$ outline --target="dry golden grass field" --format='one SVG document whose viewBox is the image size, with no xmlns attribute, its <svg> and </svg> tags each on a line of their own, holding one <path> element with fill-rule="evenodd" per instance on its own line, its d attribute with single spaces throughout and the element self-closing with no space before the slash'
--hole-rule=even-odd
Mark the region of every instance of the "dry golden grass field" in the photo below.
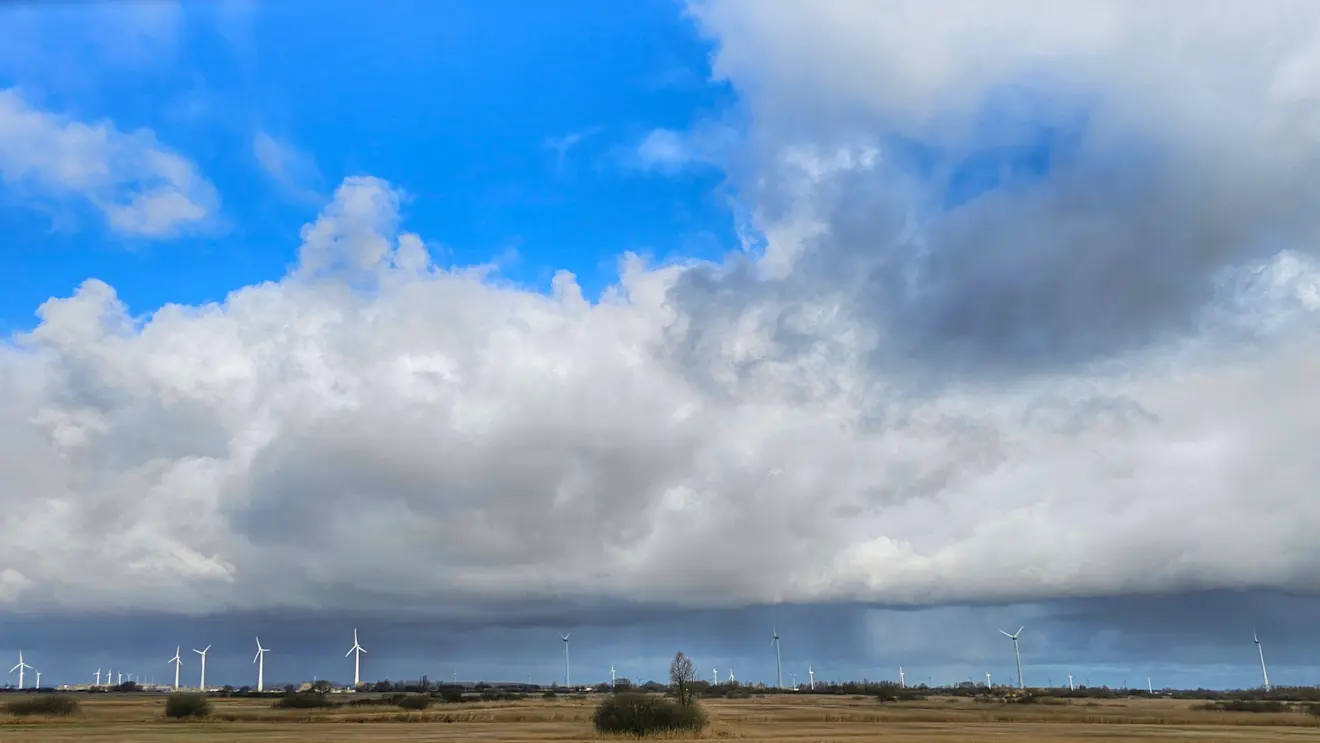
<svg viewBox="0 0 1320 743">
<path fill-rule="evenodd" d="M 704 703 L 712 724 L 699 738 L 812 742 L 880 740 L 892 743 L 942 743 L 958 741 L 1032 741 L 1104 743 L 1109 742 L 1320 741 L 1320 718 L 1299 711 L 1273 714 L 1195 710 L 1191 701 L 1160 699 L 1128 700 L 1075 700 L 1062 704 L 1009 705 L 942 698 L 883 705 L 872 699 L 845 697 L 797 697 L 785 695 L 743 700 L 711 700 Z M 408 713 L 384 707 L 306 711 L 271 709 L 268 701 L 248 699 L 215 699 L 211 720 L 190 722 L 168 721 L 162 717 L 163 697 L 106 695 L 84 698 L 79 716 L 61 719 L 16 718 L 0 713 L 0 741 L 6 743 L 68 741 L 114 741 L 118 743 L 153 743 L 193 741 L 485 741 L 489 742 L 578 741 L 610 739 L 593 732 L 590 721 L 595 699 L 438 705 L 424 712 Z"/>
</svg>

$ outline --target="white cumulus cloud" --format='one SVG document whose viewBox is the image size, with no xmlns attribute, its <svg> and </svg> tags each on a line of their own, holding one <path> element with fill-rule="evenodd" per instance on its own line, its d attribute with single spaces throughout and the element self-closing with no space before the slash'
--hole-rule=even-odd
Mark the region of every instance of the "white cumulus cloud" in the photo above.
<svg viewBox="0 0 1320 743">
<path fill-rule="evenodd" d="M 32 107 L 15 89 L 0 90 L 0 178 L 6 186 L 57 199 L 82 199 L 101 212 L 111 229 L 122 234 L 161 239 L 204 225 L 217 211 L 219 199 L 215 189 L 191 161 L 163 147 L 149 130 L 122 132 L 109 121 L 86 123 Z"/>
</svg>

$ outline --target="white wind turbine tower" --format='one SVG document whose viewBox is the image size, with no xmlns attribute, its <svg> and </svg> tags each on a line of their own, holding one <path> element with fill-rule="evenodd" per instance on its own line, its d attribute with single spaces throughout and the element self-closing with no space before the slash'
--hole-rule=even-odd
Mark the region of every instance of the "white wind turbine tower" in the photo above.
<svg viewBox="0 0 1320 743">
<path fill-rule="evenodd" d="M 990 672 L 986 672 L 985 677 L 986 675 L 986 688 L 990 688 L 991 686 L 991 674 Z"/>
<path fill-rule="evenodd" d="M 810 689 L 814 692 L 814 670 L 811 664 L 809 664 L 809 679 Z"/>
<path fill-rule="evenodd" d="M 354 689 L 357 689 L 360 684 L 360 654 L 368 652 L 359 645 L 357 628 L 354 628 L 354 644 L 344 656 L 354 655 Z"/>
<path fill-rule="evenodd" d="M 1073 679 L 1073 675 L 1069 673 L 1068 677 L 1069 683 L 1069 688 L 1071 692 L 1075 690 Z"/>
<path fill-rule="evenodd" d="M 728 681 L 731 683 L 735 682 L 736 680 L 733 669 L 730 669 L 728 673 Z"/>
<path fill-rule="evenodd" d="M 1152 678 L 1148 677 L 1148 693 L 1153 695 L 1153 688 L 1152 684 L 1151 679 Z"/>
<path fill-rule="evenodd" d="M 181 658 L 180 656 L 181 646 L 176 646 L 176 654 L 166 663 L 173 663 L 175 666 L 175 674 L 173 687 L 176 692 L 179 688 L 180 683 L 179 680 L 181 664 Z"/>
<path fill-rule="evenodd" d="M 200 655 L 201 661 L 200 670 L 199 690 L 204 693 L 206 690 L 205 678 L 206 666 L 206 655 L 212 645 L 208 645 L 205 649 L 199 650 L 193 649 L 194 652 Z"/>
<path fill-rule="evenodd" d="M 20 690 L 24 688 L 24 669 L 32 669 L 32 667 L 24 662 L 22 651 L 20 649 L 17 665 L 10 669 L 9 673 L 13 673 L 14 671 L 18 671 L 18 687 Z"/>
<path fill-rule="evenodd" d="M 561 639 L 564 644 L 565 662 L 565 686 L 571 689 L 570 664 L 569 647 L 568 645 L 571 632 L 560 635 Z"/>
<path fill-rule="evenodd" d="M 258 637 L 256 638 L 257 650 L 253 663 L 258 664 L 257 691 L 260 692 L 264 691 L 264 654 L 269 650 L 262 647 Z"/>
<path fill-rule="evenodd" d="M 99 687 L 100 685 L 101 670 L 98 668 L 95 674 L 95 686 Z"/>
<path fill-rule="evenodd" d="M 41 677 L 41 670 L 35 670 L 36 681 L 35 684 L 35 688 L 40 689 L 41 687 L 40 679 Z"/>
<path fill-rule="evenodd" d="M 614 689 L 616 684 L 616 671 L 615 667 L 612 663 L 610 670 L 611 676 L 611 689 Z"/>
<path fill-rule="evenodd" d="M 777 688 L 783 688 L 782 679 L 782 667 L 780 645 L 780 637 L 777 632 L 777 626 L 772 625 L 772 636 L 771 645 L 775 646 L 776 654 L 777 678 Z"/>
<path fill-rule="evenodd" d="M 899 678 L 900 685 L 903 689 L 906 687 L 905 682 L 905 675 L 902 667 L 900 665 L 898 674 Z"/>
<path fill-rule="evenodd" d="M 1020 627 L 1016 633 L 1010 634 L 1000 629 L 1001 633 L 1012 640 L 1014 648 L 1017 668 L 1019 686 L 1020 690 L 1025 688 L 1021 667 L 1019 647 L 1018 643 L 1020 635 L 1025 627 Z"/>
<path fill-rule="evenodd" d="M 1271 688 L 1263 655 L 1263 648 L 1257 633 L 1253 629 L 1253 640 L 1258 650 L 1260 660 L 1265 691 L 1269 692 Z"/>
</svg>

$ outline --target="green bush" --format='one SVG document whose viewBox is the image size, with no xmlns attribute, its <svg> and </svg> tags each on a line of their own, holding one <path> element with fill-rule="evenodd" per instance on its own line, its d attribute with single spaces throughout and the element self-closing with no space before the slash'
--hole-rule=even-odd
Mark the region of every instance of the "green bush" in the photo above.
<svg viewBox="0 0 1320 743">
<path fill-rule="evenodd" d="M 613 734 L 626 734 L 638 736 L 684 732 L 698 732 L 706 726 L 706 715 L 695 703 L 684 706 L 660 696 L 634 693 L 619 693 L 609 697 L 602 702 L 594 714 L 594 725 L 597 732 Z"/>
<path fill-rule="evenodd" d="M 422 695 L 405 695 L 394 700 L 394 704 L 399 707 L 406 710 L 424 710 L 428 708 L 432 701 L 429 697 Z"/>
<path fill-rule="evenodd" d="M 165 706 L 165 717 L 180 719 L 206 717 L 210 712 L 210 702 L 202 693 L 173 693 L 167 698 Z"/>
<path fill-rule="evenodd" d="M 8 702 L 6 708 L 9 714 L 17 716 L 68 716 L 76 714 L 79 710 L 79 700 L 69 696 L 52 694 L 40 694 L 27 698 Z"/>
<path fill-rule="evenodd" d="M 312 709 L 334 707 L 335 703 L 324 694 L 317 692 L 309 691 L 305 692 L 288 692 L 282 695 L 272 706 L 279 709 Z"/>
</svg>

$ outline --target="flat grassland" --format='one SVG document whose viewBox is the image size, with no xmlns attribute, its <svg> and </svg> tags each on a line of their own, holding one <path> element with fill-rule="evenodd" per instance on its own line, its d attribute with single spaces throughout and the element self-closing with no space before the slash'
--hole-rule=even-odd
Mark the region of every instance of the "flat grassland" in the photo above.
<svg viewBox="0 0 1320 743">
<path fill-rule="evenodd" d="M 1193 710 L 1195 702 L 1169 699 L 1069 700 L 1065 703 L 1018 705 L 947 698 L 884 704 L 869 698 L 781 695 L 739 700 L 711 700 L 703 702 L 712 724 L 699 738 L 821 743 L 878 739 L 895 743 L 948 743 L 968 741 L 1114 742 L 1273 741 L 1320 740 L 1320 718 L 1303 712 L 1261 713 Z M 592 731 L 591 714 L 598 699 L 566 699 L 492 703 L 439 704 L 423 712 L 407 712 L 387 707 L 338 708 L 331 710 L 274 710 L 267 699 L 213 699 L 213 717 L 203 721 L 167 721 L 162 714 L 164 700 L 161 696 L 99 695 L 83 698 L 81 714 L 63 719 L 16 718 L 0 713 L 0 740 L 6 743 L 66 741 L 103 741 L 155 743 L 178 741 L 470 741 L 505 743 L 544 741 L 583 741 L 609 739 Z"/>
</svg>

